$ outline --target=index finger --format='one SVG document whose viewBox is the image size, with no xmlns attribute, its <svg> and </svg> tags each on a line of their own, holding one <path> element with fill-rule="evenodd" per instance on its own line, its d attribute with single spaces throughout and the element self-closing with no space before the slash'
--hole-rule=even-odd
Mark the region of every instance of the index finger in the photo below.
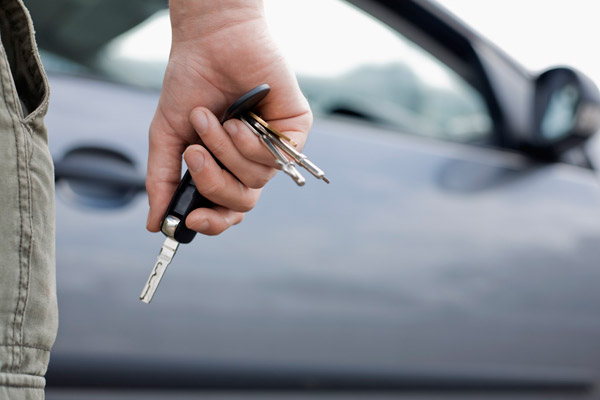
<svg viewBox="0 0 600 400">
<path fill-rule="evenodd" d="M 147 222 L 147 229 L 152 232 L 158 232 L 160 229 L 160 224 L 166 209 L 178 185 L 181 178 L 182 154 L 185 148 L 185 144 L 174 134 L 175 132 L 168 127 L 168 124 L 157 114 L 150 127 L 148 164 L 146 180 L 146 188 L 150 207 Z"/>
</svg>

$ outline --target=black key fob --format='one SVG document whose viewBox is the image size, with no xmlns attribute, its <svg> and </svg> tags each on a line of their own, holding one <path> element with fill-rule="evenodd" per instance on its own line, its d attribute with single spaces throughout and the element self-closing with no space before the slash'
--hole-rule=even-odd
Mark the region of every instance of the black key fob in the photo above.
<svg viewBox="0 0 600 400">
<path fill-rule="evenodd" d="M 162 220 L 161 227 L 161 231 L 167 236 L 171 237 L 180 243 L 188 243 L 192 241 L 197 232 L 190 229 L 185 225 L 185 220 L 190 212 L 198 208 L 207 208 L 214 207 L 215 204 L 200 194 L 196 187 L 189 172 L 187 170 L 174 194 Z M 240 118 L 249 112 L 253 111 L 269 92 L 271 88 L 266 84 L 262 84 L 249 91 L 233 103 L 226 111 L 221 119 L 221 123 L 234 118 Z M 226 168 L 217 160 L 224 170 Z"/>
</svg>

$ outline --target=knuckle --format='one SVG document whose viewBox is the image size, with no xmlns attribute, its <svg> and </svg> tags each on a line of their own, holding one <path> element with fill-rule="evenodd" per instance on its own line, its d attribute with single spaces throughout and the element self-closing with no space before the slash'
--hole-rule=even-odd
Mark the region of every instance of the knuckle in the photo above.
<svg viewBox="0 0 600 400">
<path fill-rule="evenodd" d="M 146 179 L 145 184 L 146 191 L 148 195 L 149 196 L 151 197 L 154 192 L 154 183 Z"/>
<path fill-rule="evenodd" d="M 244 213 L 248 212 L 254 208 L 255 202 L 248 196 L 245 195 L 238 198 L 237 204 L 231 209 L 237 212 Z"/>
<path fill-rule="evenodd" d="M 214 138 L 210 143 L 209 147 L 211 152 L 218 158 L 227 152 L 227 143 L 225 139 L 221 138 Z"/>
<path fill-rule="evenodd" d="M 244 204 L 240 204 L 239 207 L 236 208 L 236 211 L 243 212 L 243 213 L 248 212 L 252 210 L 255 204 L 250 203 L 246 203 Z"/>
<path fill-rule="evenodd" d="M 253 189 L 259 189 L 263 187 L 267 184 L 270 179 L 270 177 L 266 175 L 262 174 L 256 174 L 258 175 L 254 175 L 249 178 L 247 183 L 245 184 L 249 187 Z"/>
<path fill-rule="evenodd" d="M 148 195 L 149 201 L 152 201 L 157 193 L 159 192 L 159 183 L 154 180 L 147 178 L 145 181 L 145 187 L 147 195 Z"/>
<path fill-rule="evenodd" d="M 225 186 L 225 183 L 223 179 L 215 179 L 209 181 L 203 179 L 202 186 L 198 186 L 197 182 L 196 185 L 200 190 L 203 195 L 208 196 L 212 196 L 217 195 L 222 192 Z"/>
<path fill-rule="evenodd" d="M 239 205 L 236 210 L 237 211 L 244 213 L 251 211 L 253 209 L 257 202 L 257 196 L 255 196 L 251 189 L 247 189 L 242 197 L 243 200 L 241 200 Z"/>
<path fill-rule="evenodd" d="M 259 159 L 265 150 L 263 145 L 257 140 L 251 140 L 257 138 L 253 137 L 243 138 L 239 144 L 239 151 L 247 158 L 253 160 Z"/>
</svg>

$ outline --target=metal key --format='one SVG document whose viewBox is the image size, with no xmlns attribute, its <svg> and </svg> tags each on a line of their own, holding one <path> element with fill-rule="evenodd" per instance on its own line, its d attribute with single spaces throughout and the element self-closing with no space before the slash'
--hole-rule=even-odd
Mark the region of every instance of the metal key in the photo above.
<svg viewBox="0 0 600 400">
<path fill-rule="evenodd" d="M 325 181 L 328 185 L 330 182 L 325 176 L 323 171 L 313 163 L 303 154 L 299 152 L 286 141 L 276 136 L 272 138 L 276 145 L 283 150 L 295 160 L 297 164 L 302 166 L 314 176 L 318 179 Z"/>
<path fill-rule="evenodd" d="M 212 202 L 205 198 L 197 191 L 190 173 L 187 171 L 179 185 L 168 207 L 161 227 L 161 231 L 166 237 L 160 251 L 153 269 L 144 287 L 140 296 L 140 300 L 146 303 L 150 303 L 167 267 L 172 260 L 177 250 L 180 243 L 188 243 L 192 241 L 196 234 L 196 232 L 186 227 L 184 222 L 188 214 L 195 209 L 205 207 L 209 208 L 215 206 Z"/>
<path fill-rule="evenodd" d="M 167 236 L 162 246 L 157 260 L 151 274 L 146 283 L 140 296 L 140 300 L 146 303 L 150 303 L 166 269 L 172 260 L 179 245 L 179 242 Z"/>
<path fill-rule="evenodd" d="M 270 125 L 259 116 L 250 110 L 245 117 L 251 120 L 255 121 L 267 131 L 267 135 L 271 136 L 274 135 L 280 138 L 285 140 L 290 143 L 295 147 L 297 146 L 297 143 Z"/>
<path fill-rule="evenodd" d="M 294 148 L 297 144 L 274 128 L 261 118 L 252 112 L 248 112 L 247 118 L 255 120 L 258 124 L 254 124 L 257 128 L 261 128 L 262 132 L 269 136 L 276 146 L 286 152 L 295 161 L 318 179 L 322 179 L 329 184 L 330 182 L 325 176 L 323 171 L 313 163 L 303 154 Z"/>
<path fill-rule="evenodd" d="M 281 167 L 283 171 L 291 177 L 299 186 L 303 186 L 305 183 L 305 179 L 296 168 L 294 163 L 288 159 L 274 143 L 272 139 L 272 136 L 267 133 L 262 126 L 258 125 L 255 121 L 248 121 L 244 116 L 240 119 L 245 125 L 261 139 L 269 151 L 274 157 L 277 164 Z"/>
</svg>

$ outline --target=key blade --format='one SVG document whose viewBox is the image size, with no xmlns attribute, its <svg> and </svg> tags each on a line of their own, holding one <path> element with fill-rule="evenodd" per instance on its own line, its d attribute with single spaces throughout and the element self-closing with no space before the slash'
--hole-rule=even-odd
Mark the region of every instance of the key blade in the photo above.
<svg viewBox="0 0 600 400">
<path fill-rule="evenodd" d="M 310 172 L 315 178 L 320 179 L 328 184 L 331 182 L 325 176 L 323 171 L 307 158 L 306 157 L 299 159 L 298 164 L 300 165 Z"/>
<path fill-rule="evenodd" d="M 289 161 L 280 149 L 275 145 L 273 141 L 272 136 L 266 134 L 262 136 L 263 141 L 267 147 L 277 159 L 281 160 L 282 170 L 293 179 L 298 186 L 303 186 L 305 183 L 305 179 L 299 172 L 296 168 L 293 162 Z"/>
<path fill-rule="evenodd" d="M 245 118 L 241 118 L 241 121 L 260 138 L 268 150 L 273 155 L 276 162 L 279 165 L 283 172 L 290 176 L 298 186 L 303 186 L 305 183 L 305 179 L 296 168 L 294 163 L 288 159 L 278 146 L 275 145 L 274 140 L 279 138 L 271 134 L 261 125 L 256 121 L 252 120 L 248 120 Z"/>
<path fill-rule="evenodd" d="M 291 145 L 277 137 L 273 135 L 272 139 L 278 147 L 284 151 L 291 157 L 301 166 L 311 173 L 315 178 L 325 181 L 328 185 L 330 182 L 325 176 L 324 172 L 312 162 L 303 154 L 297 150 L 292 147 Z"/>
<path fill-rule="evenodd" d="M 162 246 L 153 269 L 144 287 L 140 296 L 140 300 L 147 304 L 151 301 L 164 274 L 168 266 L 172 260 L 179 245 L 179 242 L 167 236 Z"/>
<path fill-rule="evenodd" d="M 282 170 L 293 179 L 295 183 L 299 186 L 303 186 L 305 183 L 305 178 L 303 177 L 292 163 L 288 163 L 282 167 Z"/>
</svg>

